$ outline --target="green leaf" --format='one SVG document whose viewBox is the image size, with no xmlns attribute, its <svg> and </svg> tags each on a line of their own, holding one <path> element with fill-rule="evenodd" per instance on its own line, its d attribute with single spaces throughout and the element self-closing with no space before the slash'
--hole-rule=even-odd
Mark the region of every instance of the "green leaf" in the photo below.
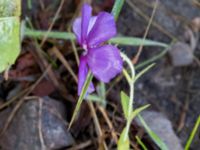
<svg viewBox="0 0 200 150">
<path fill-rule="evenodd" d="M 121 103 L 123 112 L 126 119 L 128 119 L 128 113 L 129 99 L 130 99 L 128 95 L 122 91 L 121 92 Z"/>
<path fill-rule="evenodd" d="M 109 42 L 115 44 L 123 45 L 132 46 L 138 46 L 142 45 L 147 46 L 155 46 L 168 47 L 168 45 L 160 42 L 149 40 L 145 39 L 145 40 L 141 38 L 131 37 L 117 37 L 110 39 Z"/>
<path fill-rule="evenodd" d="M 19 18 L 17 17 L 3 17 L 5 18 L 0 18 L 0 53 L 1 57 L 0 62 L 0 72 L 4 71 L 6 69 L 10 66 L 15 63 L 15 61 L 18 56 L 20 52 L 20 25 Z"/>
<path fill-rule="evenodd" d="M 16 16 L 20 16 L 21 12 L 21 0 L 0 0 L 0 17 L 9 17 Z"/>
<path fill-rule="evenodd" d="M 132 112 L 130 117 L 132 117 L 129 119 L 133 120 L 135 117 L 136 116 L 142 111 L 144 110 L 150 106 L 150 104 L 146 104 L 148 105 L 145 105 L 136 109 Z"/>
<path fill-rule="evenodd" d="M 70 32 L 66 32 L 52 31 L 50 32 L 46 31 L 36 30 L 25 28 L 24 35 L 25 36 L 40 39 L 42 39 L 46 34 L 48 38 L 60 39 L 65 40 L 75 40 L 76 38 L 74 34 Z"/>
<path fill-rule="evenodd" d="M 125 136 L 126 128 L 124 128 L 121 134 L 117 144 L 117 149 L 120 150 L 129 150 L 130 146 L 130 142 L 128 136 Z"/>
<path fill-rule="evenodd" d="M 150 65 L 145 68 L 136 75 L 134 79 L 135 81 L 139 78 L 150 69 L 156 64 L 154 63 Z"/>
<path fill-rule="evenodd" d="M 0 53 L 1 57 L 0 62 L 0 72 L 1 72 L 5 70 L 15 63 L 16 59 L 18 56 L 20 52 L 20 22 L 19 17 L 21 13 L 21 0 L 0 0 Z"/>
<path fill-rule="evenodd" d="M 149 40 L 143 40 L 142 38 L 130 37 L 116 37 L 111 39 L 110 38 L 109 42 L 115 44 L 121 45 L 134 46 L 140 46 L 142 43 L 145 46 L 155 46 L 168 47 L 168 45 L 160 42 Z M 73 33 L 67 32 L 62 32 L 52 31 L 50 32 L 49 32 L 47 37 L 50 38 L 60 39 L 67 40 L 75 40 L 75 35 Z M 24 35 L 28 37 L 34 37 L 40 39 L 44 37 L 47 33 L 47 31 L 34 30 L 28 29 L 26 27 Z"/>
<path fill-rule="evenodd" d="M 80 109 L 80 107 L 87 92 L 89 86 L 92 80 L 93 76 L 91 72 L 92 71 L 89 71 L 85 82 L 84 84 L 80 95 L 76 106 L 74 111 L 70 122 L 69 125 L 68 129 L 70 129 L 72 124 L 73 124 L 74 121 Z"/>
<path fill-rule="evenodd" d="M 146 146 L 138 136 L 136 136 L 137 143 L 139 143 L 143 150 L 148 150 Z"/>
<path fill-rule="evenodd" d="M 112 13 L 115 19 L 116 20 L 117 20 L 123 5 L 125 1 L 126 0 L 115 0 L 114 6 L 113 6 L 112 10 L 111 14 Z"/>
<path fill-rule="evenodd" d="M 159 136 L 150 129 L 144 120 L 141 115 L 138 115 L 140 121 L 149 135 L 152 139 L 158 146 L 161 150 L 168 150 L 168 149 L 165 143 L 161 140 Z"/>
<path fill-rule="evenodd" d="M 200 125 L 200 114 L 199 116 L 192 131 L 188 140 L 184 149 L 185 150 L 189 150 L 189 148 L 195 135 L 196 133 L 197 135 L 197 131 Z"/>
</svg>

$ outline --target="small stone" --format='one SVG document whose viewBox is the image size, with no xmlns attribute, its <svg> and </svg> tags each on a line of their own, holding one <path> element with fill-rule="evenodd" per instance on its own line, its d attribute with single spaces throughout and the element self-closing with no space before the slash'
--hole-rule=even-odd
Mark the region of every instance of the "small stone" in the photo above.
<svg viewBox="0 0 200 150">
<path fill-rule="evenodd" d="M 172 46 L 169 51 L 169 52 L 173 66 L 177 67 L 180 66 L 187 66 L 191 64 L 192 64 L 193 60 L 193 51 L 191 47 L 186 43 L 182 42 L 178 42 L 173 45 Z"/>
<path fill-rule="evenodd" d="M 179 139 L 175 133 L 172 127 L 171 123 L 165 116 L 158 112 L 152 111 L 143 111 L 141 114 L 143 118 L 151 130 L 157 134 L 164 143 L 165 143 L 169 150 L 183 150 L 181 143 Z M 142 126 L 142 125 L 137 117 L 136 121 L 138 124 L 138 125 Z"/>
<path fill-rule="evenodd" d="M 68 130 L 64 119 L 66 116 L 66 111 L 63 104 L 58 101 L 48 97 L 44 97 L 40 99 L 43 101 L 41 118 L 39 116 L 39 112 L 40 108 L 38 99 L 29 100 L 24 102 L 14 117 L 10 125 L 4 134 L 1 138 L 0 143 L 0 148 L 8 150 L 40 150 L 43 148 L 41 144 L 41 140 L 39 134 L 39 119 L 41 119 L 41 126 L 42 135 L 45 147 L 45 149 L 51 150 L 56 149 L 61 149 L 74 144 L 74 140 L 72 136 Z M 2 129 L 8 116 L 12 109 L 8 108 L 0 113 L 0 129 Z"/>
</svg>

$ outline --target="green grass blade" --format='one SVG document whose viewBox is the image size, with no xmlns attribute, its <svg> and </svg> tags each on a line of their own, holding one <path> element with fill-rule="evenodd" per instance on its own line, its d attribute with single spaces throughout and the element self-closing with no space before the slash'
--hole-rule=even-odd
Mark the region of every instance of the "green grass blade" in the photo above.
<svg viewBox="0 0 200 150">
<path fill-rule="evenodd" d="M 184 150 L 189 150 L 189 148 L 195 135 L 196 134 L 198 129 L 200 125 L 200 114 L 199 116 L 192 131 L 187 142 L 185 147 Z"/>
<path fill-rule="evenodd" d="M 77 104 L 73 113 L 72 118 L 69 125 L 68 129 L 70 129 L 72 124 L 73 124 L 74 121 L 80 109 L 80 107 L 82 103 L 87 91 L 90 84 L 92 80 L 93 76 L 91 72 L 92 71 L 89 71 L 85 82 L 82 89 L 81 93 L 78 100 Z"/>
<path fill-rule="evenodd" d="M 109 42 L 115 44 L 123 45 L 132 46 L 140 46 L 142 44 L 144 46 L 157 46 L 164 47 L 168 47 L 168 45 L 160 42 L 150 40 L 146 39 L 145 40 L 141 38 L 133 37 L 115 37 L 111 39 L 110 38 Z"/>
<path fill-rule="evenodd" d="M 146 109 L 151 105 L 149 104 L 142 106 L 134 110 L 133 109 L 133 113 L 132 111 L 130 118 L 131 116 L 130 120 L 132 121 L 135 117 L 136 116 L 141 112 Z"/>
<path fill-rule="evenodd" d="M 140 121 L 149 135 L 152 139 L 158 146 L 161 150 L 169 150 L 166 145 L 160 138 L 159 136 L 150 129 L 144 120 L 141 115 L 138 115 L 138 117 Z"/>
<path fill-rule="evenodd" d="M 151 58 L 150 58 L 147 60 L 143 62 L 138 64 L 138 65 L 135 66 L 135 69 L 139 69 L 151 63 L 152 63 L 157 60 L 161 58 L 165 55 L 167 54 L 168 50 L 168 48 L 167 48 L 163 50 L 156 55 Z"/>
<path fill-rule="evenodd" d="M 112 13 L 115 19 L 116 20 L 117 20 L 123 5 L 125 1 L 126 0 L 115 0 L 114 6 L 113 6 L 112 10 L 111 14 Z"/>
<path fill-rule="evenodd" d="M 76 39 L 74 34 L 69 32 L 62 32 L 52 31 L 48 33 L 48 38 L 62 39 L 65 40 L 74 40 Z M 42 39 L 47 33 L 47 31 L 43 31 L 37 30 L 27 29 L 26 27 L 24 35 L 28 37 L 34 37 L 38 39 Z"/>
<path fill-rule="evenodd" d="M 154 63 L 150 65 L 145 68 L 136 75 L 134 79 L 135 81 L 139 78 L 145 73 L 152 68 L 155 64 L 156 63 Z"/>
<path fill-rule="evenodd" d="M 140 46 L 142 43 L 145 46 L 155 46 L 168 47 L 168 45 L 160 42 L 149 40 L 144 40 L 144 42 L 142 38 L 130 37 L 115 37 L 111 39 L 110 38 L 109 42 L 115 44 L 121 45 L 134 46 Z M 74 34 L 69 32 L 64 32 L 52 31 L 48 33 L 48 38 L 62 39 L 65 40 L 74 40 L 76 39 Z M 47 33 L 47 31 L 34 30 L 28 29 L 26 27 L 24 34 L 25 36 L 30 37 L 34 37 L 40 39 L 44 37 Z"/>
<path fill-rule="evenodd" d="M 136 137 L 135 137 L 137 141 L 142 148 L 144 150 L 148 150 L 146 146 L 137 135 Z"/>
</svg>

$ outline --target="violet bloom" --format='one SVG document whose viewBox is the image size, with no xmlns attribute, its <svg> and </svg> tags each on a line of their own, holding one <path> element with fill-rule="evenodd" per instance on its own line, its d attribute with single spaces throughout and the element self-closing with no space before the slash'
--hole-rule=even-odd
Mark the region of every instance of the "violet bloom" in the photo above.
<svg viewBox="0 0 200 150">
<path fill-rule="evenodd" d="M 91 16 L 92 12 L 91 6 L 85 3 L 82 8 L 82 16 L 74 21 L 73 26 L 73 30 L 76 36 L 78 42 L 84 50 L 83 54 L 81 55 L 80 60 L 78 79 L 78 95 L 80 95 L 82 88 L 87 76 L 88 70 L 89 68 L 93 75 L 99 80 L 106 83 L 108 82 L 118 74 L 122 71 L 122 60 L 118 48 L 112 45 L 106 45 L 103 43 L 116 35 L 116 26 L 114 18 L 110 13 L 105 12 L 101 12 L 96 16 Z M 90 93 L 94 91 L 94 87 L 92 83 L 91 83 L 87 92 Z"/>
</svg>

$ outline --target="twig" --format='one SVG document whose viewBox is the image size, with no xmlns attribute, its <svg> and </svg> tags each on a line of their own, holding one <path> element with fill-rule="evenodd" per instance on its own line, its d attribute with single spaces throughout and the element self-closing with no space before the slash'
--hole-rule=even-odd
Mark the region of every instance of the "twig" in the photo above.
<svg viewBox="0 0 200 150">
<path fill-rule="evenodd" d="M 151 16 L 146 29 L 143 37 L 143 43 L 144 43 L 145 40 L 149 31 L 151 25 L 154 17 L 155 15 L 156 10 L 158 6 L 158 0 L 156 0 L 156 2 L 153 9 Z M 133 64 L 136 64 L 137 63 L 140 56 L 143 48 L 143 45 L 142 43 L 139 47 L 138 51 L 136 55 L 132 60 Z"/>
<path fill-rule="evenodd" d="M 95 126 L 96 131 L 99 138 L 98 141 L 99 139 L 99 144 L 101 144 L 102 143 L 104 147 L 105 150 L 108 150 L 107 146 L 104 140 L 103 139 L 103 133 L 100 126 L 96 113 L 92 102 L 90 101 L 88 101 L 88 102 L 91 112 Z"/>
<path fill-rule="evenodd" d="M 103 116 L 106 121 L 106 123 L 107 123 L 110 130 L 113 138 L 116 144 L 118 141 L 118 139 L 113 126 L 112 123 L 109 118 L 104 108 L 103 107 L 98 105 L 98 109 L 99 109 Z"/>
<path fill-rule="evenodd" d="M 12 99 L 8 100 L 4 103 L 0 105 L 0 110 L 1 110 L 10 105 L 20 97 L 26 93 L 28 90 L 29 92 L 30 86 L 29 88 L 24 90 L 14 97 Z"/>
<path fill-rule="evenodd" d="M 88 141 L 82 143 L 73 147 L 65 149 L 68 150 L 75 150 L 84 149 L 92 144 L 92 140 L 88 140 Z"/>
<path fill-rule="evenodd" d="M 67 61 L 64 57 L 56 47 L 54 47 L 53 46 L 52 51 L 56 56 L 63 64 L 65 67 L 69 72 L 72 76 L 76 82 L 77 84 L 78 82 L 78 81 L 77 77 L 73 71 L 71 67 Z"/>
<path fill-rule="evenodd" d="M 48 34 L 52 29 L 53 25 L 54 27 L 55 21 L 56 21 L 61 10 L 65 0 L 61 0 L 60 4 L 57 10 L 52 22 L 49 27 L 45 36 L 44 36 L 40 45 L 40 47 L 42 47 L 46 40 L 48 36 Z"/>
<path fill-rule="evenodd" d="M 42 113 L 43 99 L 39 98 L 39 100 L 38 98 L 39 102 L 38 100 L 39 104 L 38 119 L 38 125 L 39 137 L 41 145 L 41 149 L 43 150 L 47 149 L 46 148 L 44 141 L 42 130 Z"/>
</svg>

